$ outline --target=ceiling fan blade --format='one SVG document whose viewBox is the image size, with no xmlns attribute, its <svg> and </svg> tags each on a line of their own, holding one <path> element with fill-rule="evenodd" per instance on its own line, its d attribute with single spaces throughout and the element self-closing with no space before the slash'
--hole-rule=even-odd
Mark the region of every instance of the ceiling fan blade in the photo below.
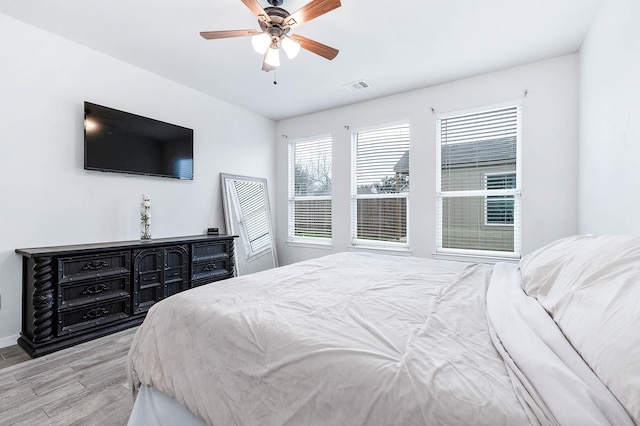
<svg viewBox="0 0 640 426">
<path fill-rule="evenodd" d="M 292 28 L 331 11 L 341 6 L 340 0 L 312 0 L 312 1 L 293 13 L 286 19 L 286 23 Z"/>
<path fill-rule="evenodd" d="M 254 35 L 258 33 L 258 31 L 253 29 L 248 30 L 234 30 L 214 31 L 210 31 L 200 32 L 200 35 L 207 40 L 211 39 L 215 39 L 226 38 L 247 36 Z"/>
<path fill-rule="evenodd" d="M 323 44 L 308 38 L 298 35 L 291 35 L 290 37 L 299 43 L 301 48 L 305 49 L 311 52 L 321 56 L 329 60 L 333 59 L 339 54 L 339 50 Z"/>
<path fill-rule="evenodd" d="M 269 16 L 258 2 L 257 0 L 241 0 L 251 11 L 255 15 L 261 20 L 268 22 L 272 21 Z"/>
</svg>

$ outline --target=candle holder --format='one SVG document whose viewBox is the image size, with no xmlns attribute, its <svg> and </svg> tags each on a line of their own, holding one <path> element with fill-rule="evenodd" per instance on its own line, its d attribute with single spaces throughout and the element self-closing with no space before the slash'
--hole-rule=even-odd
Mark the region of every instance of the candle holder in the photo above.
<svg viewBox="0 0 640 426">
<path fill-rule="evenodd" d="M 140 212 L 140 216 L 141 222 L 140 226 L 141 236 L 140 235 L 141 240 L 151 240 L 150 223 L 150 196 L 142 194 L 142 198 Z"/>
</svg>

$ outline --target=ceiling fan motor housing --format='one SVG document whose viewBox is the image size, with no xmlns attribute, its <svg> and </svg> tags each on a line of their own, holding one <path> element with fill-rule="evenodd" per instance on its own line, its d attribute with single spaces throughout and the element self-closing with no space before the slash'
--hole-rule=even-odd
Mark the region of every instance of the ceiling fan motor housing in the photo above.
<svg viewBox="0 0 640 426">
<path fill-rule="evenodd" d="M 286 21 L 290 14 L 288 11 L 279 7 L 266 7 L 264 10 L 272 20 L 269 22 L 259 19 L 258 22 L 262 31 L 267 33 L 276 38 L 280 38 L 289 32 L 290 28 Z"/>
</svg>

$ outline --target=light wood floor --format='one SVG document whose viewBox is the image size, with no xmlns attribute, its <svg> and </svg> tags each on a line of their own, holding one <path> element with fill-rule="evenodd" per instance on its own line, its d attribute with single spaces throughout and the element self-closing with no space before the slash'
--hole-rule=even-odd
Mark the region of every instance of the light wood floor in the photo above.
<svg viewBox="0 0 640 426">
<path fill-rule="evenodd" d="M 15 363 L 0 370 L 0 425 L 126 425 L 134 401 L 128 388 L 125 365 L 127 355 L 136 327 L 41 357 L 33 359 L 24 356 L 16 346 L 3 350 L 2 357 L 8 363 Z M 16 363 L 15 357 L 20 357 L 24 361 Z"/>
<path fill-rule="evenodd" d="M 20 347 L 17 344 L 9 347 L 0 348 L 0 371 L 5 368 L 31 359 L 31 357 Z"/>
</svg>

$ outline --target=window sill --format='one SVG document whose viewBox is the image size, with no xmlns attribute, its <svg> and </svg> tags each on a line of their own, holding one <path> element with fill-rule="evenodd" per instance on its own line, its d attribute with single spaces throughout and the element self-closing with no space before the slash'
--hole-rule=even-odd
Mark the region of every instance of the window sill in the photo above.
<svg viewBox="0 0 640 426">
<path fill-rule="evenodd" d="M 519 263 L 521 257 L 517 256 L 505 256 L 483 255 L 477 254 L 455 253 L 448 253 L 436 252 L 432 254 L 432 258 L 436 260 L 444 260 L 453 261 L 468 262 L 490 264 L 494 264 L 498 262 Z"/>
<path fill-rule="evenodd" d="M 358 245 L 356 246 L 348 246 L 347 249 L 349 251 L 360 251 L 375 252 L 387 254 L 396 255 L 411 256 L 412 253 L 409 247 L 399 247 L 397 248 L 385 246 L 367 245 Z"/>
<path fill-rule="evenodd" d="M 334 248 L 332 242 L 319 242 L 297 241 L 287 241 L 286 244 L 287 246 L 307 248 L 320 249 L 331 250 Z"/>
</svg>

